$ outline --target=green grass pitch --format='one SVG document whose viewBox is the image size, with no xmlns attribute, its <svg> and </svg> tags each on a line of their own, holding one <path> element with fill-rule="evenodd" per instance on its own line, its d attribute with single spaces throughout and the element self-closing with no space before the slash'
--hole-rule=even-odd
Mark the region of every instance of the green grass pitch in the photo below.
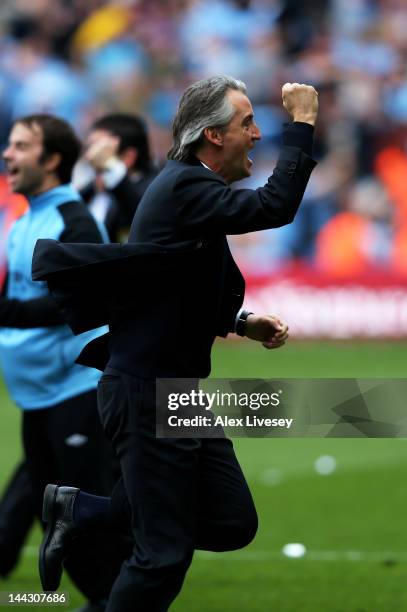
<svg viewBox="0 0 407 612">
<path fill-rule="evenodd" d="M 183 590 L 171 609 L 176 612 L 402 612 L 407 609 L 407 564 L 406 491 L 407 439 L 243 439 L 234 441 L 238 456 L 249 481 L 259 513 L 260 527 L 255 541 L 243 551 L 221 554 L 197 553 L 187 576 Z M 406 377 L 407 343 L 292 342 L 279 351 L 266 351 L 252 343 L 227 341 L 217 344 L 213 361 L 213 376 L 221 377 Z M 1 415 L 0 451 L 0 487 L 4 483 L 20 453 L 18 424 L 19 414 L 8 399 L 5 390 L 0 387 Z M 39 540 L 39 529 L 34 529 L 20 565 L 7 581 L 0 581 L 0 591 L 40 591 L 36 551 Z M 313 466 L 317 457 L 328 454 L 336 458 L 337 468 L 329 477 L 317 474 Z M 300 542 L 306 546 L 307 554 L 299 559 L 288 559 L 281 554 L 282 547 L 289 542 Z M 65 577 L 62 589 L 69 591 L 71 599 L 69 610 L 79 606 L 83 599 Z M 38 606 L 28 609 L 47 610 L 51 608 Z"/>
</svg>

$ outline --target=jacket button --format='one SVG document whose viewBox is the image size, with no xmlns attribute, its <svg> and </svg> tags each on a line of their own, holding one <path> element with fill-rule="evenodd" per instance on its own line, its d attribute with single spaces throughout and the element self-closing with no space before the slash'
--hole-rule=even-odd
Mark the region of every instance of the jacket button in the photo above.
<svg viewBox="0 0 407 612">
<path fill-rule="evenodd" d="M 291 162 L 289 165 L 289 169 L 293 170 L 296 169 L 297 165 L 295 162 Z"/>
</svg>

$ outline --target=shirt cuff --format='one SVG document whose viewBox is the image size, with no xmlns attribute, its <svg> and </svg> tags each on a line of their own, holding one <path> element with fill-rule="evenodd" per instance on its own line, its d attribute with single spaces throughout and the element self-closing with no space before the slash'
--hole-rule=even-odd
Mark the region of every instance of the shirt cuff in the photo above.
<svg viewBox="0 0 407 612">
<path fill-rule="evenodd" d="M 241 314 L 244 309 L 242 306 L 238 312 L 235 318 L 234 329 L 235 333 L 236 331 L 236 327 Z"/>
<path fill-rule="evenodd" d="M 285 123 L 283 126 L 282 141 L 283 145 L 301 148 L 306 154 L 312 157 L 313 147 L 313 141 L 314 127 L 310 124 L 302 122 L 293 122 L 291 123 Z"/>
<path fill-rule="evenodd" d="M 235 328 L 234 330 L 236 334 L 242 337 L 246 335 L 246 322 L 249 315 L 254 314 L 252 311 L 247 310 L 243 308 L 241 308 L 237 314 L 235 321 Z"/>
<path fill-rule="evenodd" d="M 117 159 L 113 159 L 108 162 L 108 168 L 101 173 L 102 178 L 106 189 L 111 190 L 115 188 L 122 181 L 125 176 L 127 172 L 127 168 L 125 164 L 121 160 Z"/>
</svg>

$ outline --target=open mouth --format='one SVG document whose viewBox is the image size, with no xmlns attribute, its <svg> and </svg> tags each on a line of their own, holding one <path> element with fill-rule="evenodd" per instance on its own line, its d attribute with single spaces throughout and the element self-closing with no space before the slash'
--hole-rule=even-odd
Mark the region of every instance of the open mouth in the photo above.
<svg viewBox="0 0 407 612">
<path fill-rule="evenodd" d="M 10 181 L 14 181 L 18 176 L 20 172 L 18 168 L 14 168 L 10 167 L 8 168 L 7 169 L 7 177 Z"/>
<path fill-rule="evenodd" d="M 252 144 L 249 148 L 247 154 L 247 159 L 249 163 L 250 166 L 254 165 L 253 164 L 253 160 L 250 155 L 250 152 L 254 147 L 256 145 Z"/>
</svg>

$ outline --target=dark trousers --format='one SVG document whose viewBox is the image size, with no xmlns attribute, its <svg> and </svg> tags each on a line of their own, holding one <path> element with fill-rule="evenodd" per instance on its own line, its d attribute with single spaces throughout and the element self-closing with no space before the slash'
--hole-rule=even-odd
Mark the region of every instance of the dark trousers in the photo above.
<svg viewBox="0 0 407 612">
<path fill-rule="evenodd" d="M 237 549 L 247 545 L 254 537 L 257 527 L 257 517 L 251 495 L 234 453 L 231 441 L 227 439 L 160 439 L 155 437 L 155 381 L 138 379 L 122 373 L 116 372 L 103 375 L 98 388 L 98 405 L 103 426 L 114 447 L 120 461 L 122 481 L 115 489 L 112 499 L 112 511 L 120 524 L 129 506 L 131 510 L 131 524 L 134 544 L 131 556 L 126 560 L 113 587 L 107 608 L 107 612 L 165 612 L 180 590 L 195 549 L 222 551 Z M 128 503 L 123 508 L 123 501 L 127 497 Z"/>
<path fill-rule="evenodd" d="M 41 517 L 43 492 L 46 484 L 51 483 L 78 487 L 90 493 L 109 496 L 120 471 L 114 452 L 105 435 L 101 426 L 97 409 L 96 390 L 88 392 L 71 398 L 50 408 L 23 412 L 23 440 L 27 466 L 31 479 L 33 504 L 37 515 Z M 121 565 L 125 552 L 113 534 L 107 534 L 102 538 L 94 533 L 74 539 L 65 566 L 76 585 L 89 599 L 94 600 L 107 597 Z M 124 550 L 128 551 L 128 543 Z"/>
<path fill-rule="evenodd" d="M 3 492 L 0 502 L 0 575 L 5 576 L 9 574 L 14 568 L 18 561 L 25 540 L 33 523 L 35 516 L 31 478 L 26 464 L 23 460 L 17 467 L 10 478 Z"/>
</svg>

